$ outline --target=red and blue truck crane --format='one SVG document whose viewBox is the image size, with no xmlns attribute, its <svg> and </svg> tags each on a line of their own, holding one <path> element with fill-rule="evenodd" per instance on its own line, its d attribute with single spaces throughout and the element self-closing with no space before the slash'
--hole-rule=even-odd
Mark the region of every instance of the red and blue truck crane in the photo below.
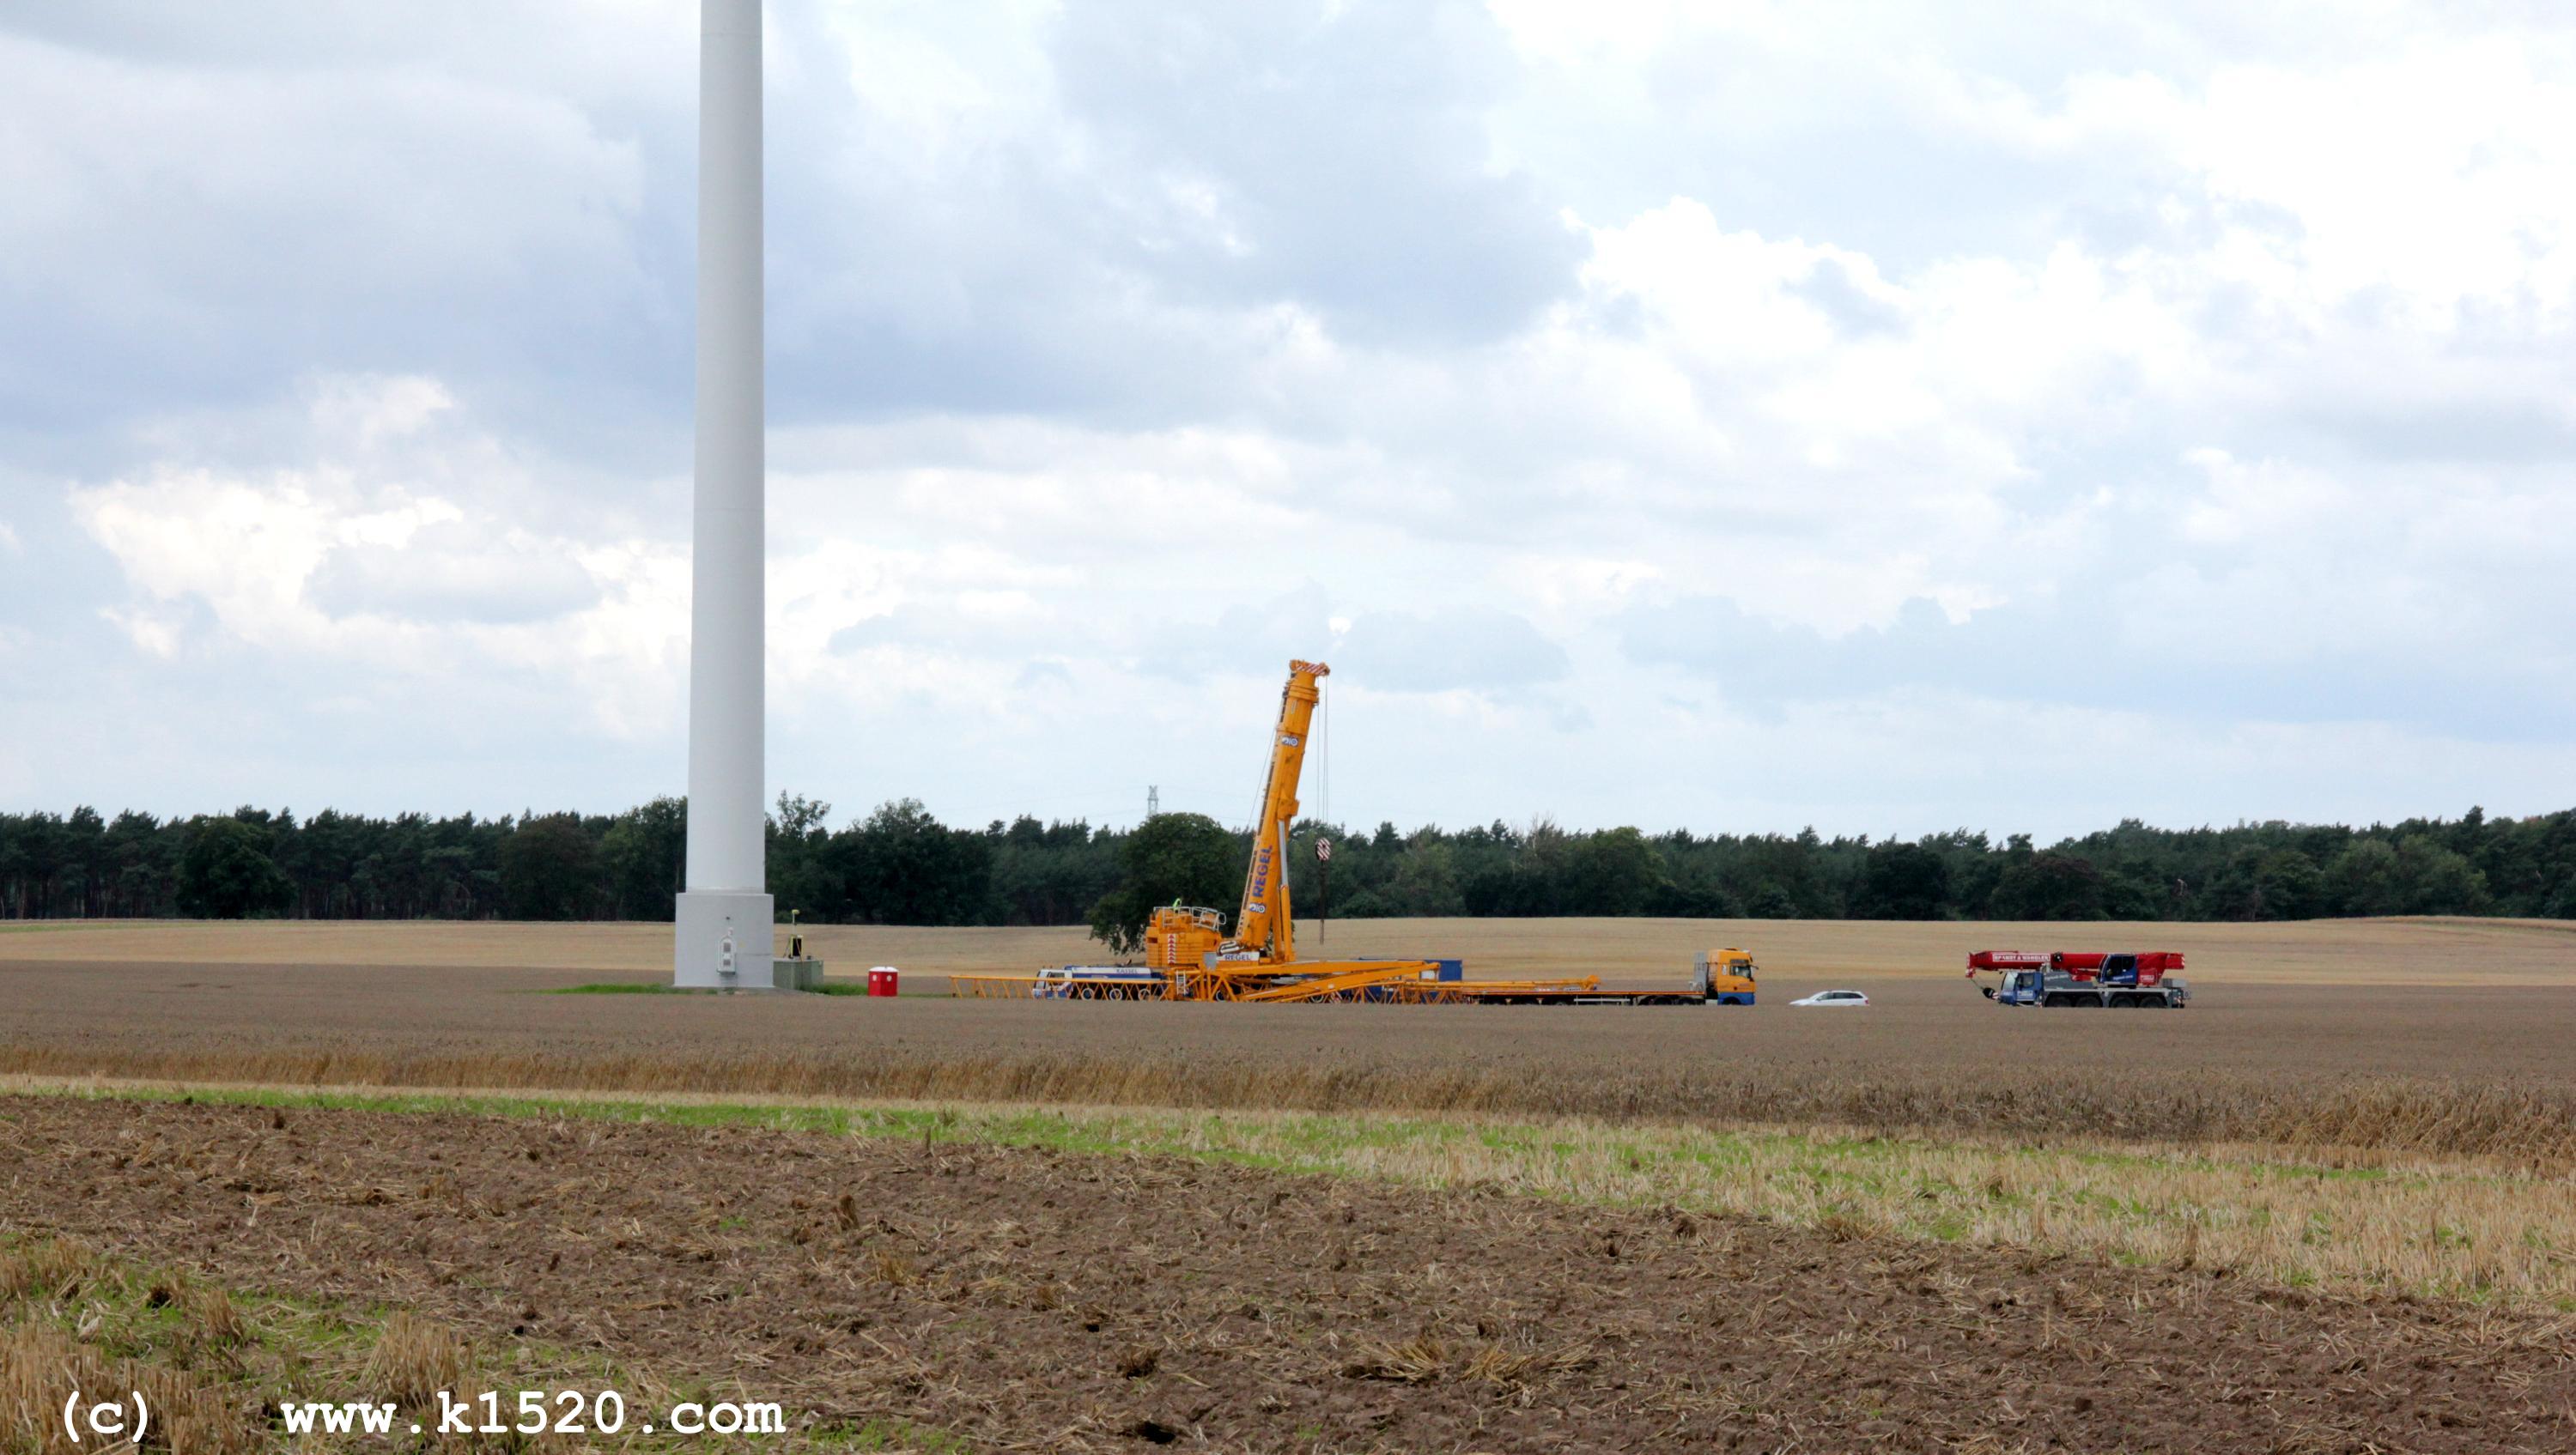
<svg viewBox="0 0 2576 1455">
<path fill-rule="evenodd" d="M 2047 1008 L 2186 1008 L 2190 999 L 2190 986 L 2179 974 L 2185 965 L 2183 952 L 2094 952 L 1986 950 L 1968 955 L 1967 977 L 1973 981 L 1984 970 L 1998 973 L 1999 984 L 1979 986 L 1985 995 L 1999 1005 Z"/>
</svg>

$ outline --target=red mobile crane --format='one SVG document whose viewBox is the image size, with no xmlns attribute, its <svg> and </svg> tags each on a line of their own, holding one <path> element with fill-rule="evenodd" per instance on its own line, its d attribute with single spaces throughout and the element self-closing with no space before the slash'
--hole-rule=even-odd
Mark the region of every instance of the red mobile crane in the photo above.
<svg viewBox="0 0 2576 1455">
<path fill-rule="evenodd" d="M 2055 1008 L 2186 1008 L 2190 998 L 2190 985 L 2177 974 L 2184 966 L 2183 952 L 2051 952 L 1987 950 L 1968 955 L 1966 977 L 1973 980 L 1982 971 L 1998 972 L 2000 985 L 1980 987 L 1984 994 L 2001 1005 Z"/>
</svg>

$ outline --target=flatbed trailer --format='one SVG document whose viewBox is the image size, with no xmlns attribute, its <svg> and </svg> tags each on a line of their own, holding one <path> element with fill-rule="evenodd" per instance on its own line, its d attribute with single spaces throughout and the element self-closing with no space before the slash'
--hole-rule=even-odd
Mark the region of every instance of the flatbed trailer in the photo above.
<svg viewBox="0 0 2576 1455">
<path fill-rule="evenodd" d="M 1467 982 L 1453 1002 L 1498 1005 L 1603 1005 L 1658 1006 L 1699 1005 L 1724 1002 L 1695 991 L 1606 991 L 1593 986 L 1554 987 L 1516 982 Z"/>
<path fill-rule="evenodd" d="M 1354 976 L 1328 976 L 1229 998 L 1246 1002 L 1305 1003 L 1684 1006 L 1726 1003 L 1717 996 L 1693 990 L 1602 990 L 1597 976 L 1550 980 L 1447 980 L 1412 977 L 1365 978 Z M 955 974 L 949 977 L 952 997 L 965 998 L 1100 1000 L 1152 1000 L 1200 998 L 1174 992 L 1163 980 L 1132 975 L 1054 975 Z"/>
</svg>

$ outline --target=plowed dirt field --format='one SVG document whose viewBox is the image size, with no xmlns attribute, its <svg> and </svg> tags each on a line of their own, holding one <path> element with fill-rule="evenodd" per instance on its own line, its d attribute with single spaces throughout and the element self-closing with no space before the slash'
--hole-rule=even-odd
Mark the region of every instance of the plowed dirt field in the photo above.
<svg viewBox="0 0 2576 1455">
<path fill-rule="evenodd" d="M 2118 1269 L 2009 1251 L 1924 1246 L 1639 1209 L 1605 1210 L 1486 1194 L 1424 1192 L 1199 1164 L 732 1129 L 154 1104 L 41 1097 L 0 1102 L 0 1221 L 20 1232 L 59 1230 L 125 1256 L 188 1267 L 230 1285 L 415 1310 L 487 1343 L 539 1338 L 639 1367 L 720 1373 L 823 1423 L 899 1417 L 986 1449 L 1139 1450 L 1158 1443 L 1231 1450 L 1927 1450 L 2560 1452 L 2576 1446 L 2576 1363 L 2568 1322 L 2398 1299 L 2340 1302 L 2180 1267 Z"/>
</svg>

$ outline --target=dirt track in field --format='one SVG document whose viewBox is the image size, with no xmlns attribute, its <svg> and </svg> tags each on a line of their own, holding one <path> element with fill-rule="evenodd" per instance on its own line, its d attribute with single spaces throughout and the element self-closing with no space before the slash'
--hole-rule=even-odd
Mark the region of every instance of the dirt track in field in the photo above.
<svg viewBox="0 0 2576 1455">
<path fill-rule="evenodd" d="M 1820 983 L 1769 979 L 1759 1007 L 1506 1007 L 1276 1006 L 783 996 L 563 995 L 541 993 L 581 983 L 578 972 L 172 964 L 93 967 L 0 960 L 0 1048 L 54 1048 L 87 1061 L 66 1071 L 119 1076 L 165 1056 L 338 1056 L 351 1069 L 418 1058 L 534 1056 L 568 1068 L 619 1056 L 701 1067 L 721 1084 L 724 1068 L 776 1061 L 1082 1054 L 1130 1061 L 1360 1067 L 1554 1069 L 1574 1077 L 1613 1069 L 1846 1066 L 1983 1072 L 1967 1085 L 1992 1085 L 1997 1072 L 2122 1074 L 2158 1069 L 2541 1080 L 2576 1086 L 2576 989 L 2381 987 L 2367 990 L 2204 984 L 2192 1010 L 2028 1013 L 1997 1009 L 1957 975 L 1872 986 L 1867 1011 L 1800 1011 L 1786 1003 Z"/>
<path fill-rule="evenodd" d="M 182 1264 L 226 1283 L 421 1310 L 488 1346 L 522 1335 L 652 1368 L 728 1380 L 829 1422 L 898 1416 L 955 1431 L 981 1448 L 1136 1450 L 1158 1442 L 1234 1450 L 1719 1450 L 2564 1451 L 2576 1442 L 2576 1354 L 2566 1322 L 2494 1317 L 2436 1303 L 2328 1301 L 2183 1269 L 2123 1269 L 1970 1248 L 1923 1248 L 1653 1212 L 1581 1209 L 1492 1195 L 1426 1193 L 1203 1165 L 751 1131 L 332 1112 L 215 1107 L 24 1097 L 0 1100 L 0 1226 L 72 1234 L 121 1255 Z"/>
<path fill-rule="evenodd" d="M 1885 980 L 1958 974 L 1967 951 L 1994 947 L 2176 949 L 2188 953 L 2197 972 L 2226 984 L 2576 985 L 2576 922 L 2473 919 L 2399 919 L 2251 924 L 2028 924 L 1624 919 L 1336 921 L 1321 938 L 1312 922 L 1300 921 L 1300 944 L 1307 955 L 1463 956 L 1478 975 L 1511 976 L 1594 973 L 1625 986 L 1677 985 L 1686 981 L 1696 952 L 1723 944 L 1751 948 L 1765 969 L 1787 980 Z M 414 922 L 38 922 L 0 924 L 0 959 L 117 963 L 277 964 L 470 968 L 526 966 L 667 977 L 671 934 L 668 925 Z M 1080 929 L 942 929 L 815 925 L 803 933 L 836 974 L 855 977 L 876 963 L 902 966 L 924 990 L 952 972 L 1028 974 L 1037 966 L 1101 958 L 1104 951 Z"/>
<path fill-rule="evenodd" d="M 2576 989 L 2208 987 L 2188 1012 L 2013 1012 L 1992 1007 L 1957 976 L 1877 985 L 1868 1011 L 1795 1011 L 1780 1002 L 1803 987 L 1769 980 L 1758 1008 L 1264 1006 L 788 997 L 547 995 L 582 972 L 171 965 L 86 966 L 0 961 L 0 1072 L 209 1081 L 803 1095 L 1768 1121 L 2256 1141 L 2576 1159 Z"/>
</svg>

